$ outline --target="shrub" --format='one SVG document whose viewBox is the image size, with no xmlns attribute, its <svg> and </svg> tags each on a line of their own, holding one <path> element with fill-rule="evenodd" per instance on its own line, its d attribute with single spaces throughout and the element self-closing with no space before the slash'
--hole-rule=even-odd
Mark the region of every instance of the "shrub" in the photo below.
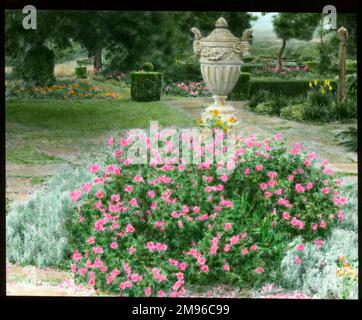
<svg viewBox="0 0 362 320">
<path fill-rule="evenodd" d="M 273 114 L 273 109 L 269 102 L 268 100 L 268 102 L 264 102 L 260 103 L 255 107 L 255 111 L 259 113 L 269 114 Z"/>
<path fill-rule="evenodd" d="M 358 74 L 355 73 L 347 75 L 346 80 L 346 93 L 348 98 L 357 99 L 357 75 Z"/>
<path fill-rule="evenodd" d="M 342 138 L 341 144 L 346 146 L 348 150 L 355 152 L 359 151 L 358 150 L 358 146 L 357 135 L 358 131 L 357 128 L 350 127 L 350 128 L 341 132 L 336 135 L 338 138 Z"/>
<path fill-rule="evenodd" d="M 230 95 L 230 99 L 233 100 L 247 100 L 249 96 L 250 84 L 250 73 L 247 73 L 241 72 L 239 78 L 239 79 Z"/>
<path fill-rule="evenodd" d="M 246 56 L 242 58 L 242 59 L 244 63 L 249 63 L 253 61 L 254 59 L 255 61 L 255 57 L 251 56 Z"/>
<path fill-rule="evenodd" d="M 81 79 L 87 79 L 87 67 L 83 66 L 79 66 L 75 68 L 75 74 L 76 78 Z"/>
<path fill-rule="evenodd" d="M 353 74 L 357 72 L 357 60 L 346 60 L 346 73 L 349 74 Z"/>
<path fill-rule="evenodd" d="M 249 106 L 251 109 L 255 109 L 258 104 L 263 102 L 268 101 L 271 95 L 269 91 L 263 90 L 259 90 L 261 91 L 257 91 L 252 95 L 250 96 L 249 101 Z"/>
<path fill-rule="evenodd" d="M 137 158 L 127 156 L 134 147 L 134 141 L 144 141 L 153 156 L 160 155 L 149 146 L 147 136 L 140 133 L 135 136 L 130 134 L 120 140 L 119 144 L 110 139 L 114 156 L 109 158 L 103 167 L 91 166 L 91 171 L 97 175 L 89 184 L 83 184 L 83 190 L 76 189 L 69 195 L 78 206 L 74 215 L 70 215 L 66 224 L 70 233 L 73 252 L 72 270 L 77 280 L 88 284 L 94 288 L 127 296 L 159 295 L 184 296 L 184 283 L 231 283 L 246 287 L 252 283 L 259 285 L 269 279 L 277 276 L 283 255 L 291 240 L 299 236 L 308 241 L 327 237 L 340 218 L 340 208 L 347 200 L 336 195 L 337 185 L 324 161 L 321 168 L 312 167 L 316 154 L 302 154 L 297 143 L 289 153 L 280 140 L 280 134 L 276 134 L 273 140 L 256 141 L 253 136 L 239 139 L 235 155 L 238 163 L 230 174 L 218 175 L 215 164 L 206 161 L 199 164 L 184 164 L 174 165 L 166 161 L 160 163 L 157 156 L 152 165 L 136 164 Z M 226 137 L 216 131 L 217 141 L 222 142 Z"/>
<path fill-rule="evenodd" d="M 52 84 L 55 80 L 54 73 L 54 55 L 53 51 L 44 46 L 34 47 L 28 50 L 22 55 L 21 55 L 16 59 L 14 67 L 14 73 L 22 79 L 28 87 L 37 86 L 48 86 Z"/>
<path fill-rule="evenodd" d="M 41 267 L 64 267 L 70 259 L 69 236 L 65 224 L 66 218 L 74 212 L 74 206 L 69 198 L 69 192 L 74 188 L 82 181 L 88 180 L 91 176 L 87 170 L 79 169 L 58 174 L 49 180 L 45 189 L 41 189 L 36 193 L 25 203 L 13 203 L 6 218 L 6 249 L 7 259 L 13 263 L 18 263 L 22 265 L 35 265 Z"/>
<path fill-rule="evenodd" d="M 252 73 L 252 74 L 258 70 L 258 69 L 263 67 L 264 65 L 259 63 L 257 64 L 245 63 L 241 65 L 241 72 L 248 73 Z"/>
<path fill-rule="evenodd" d="M 310 80 L 288 80 L 270 79 L 266 79 L 260 80 L 254 79 L 250 81 L 250 94 L 253 95 L 257 92 L 261 90 L 265 90 L 270 92 L 276 95 L 293 96 L 303 95 L 307 93 L 309 89 L 309 84 Z"/>
<path fill-rule="evenodd" d="M 162 74 L 157 72 L 131 72 L 131 96 L 132 100 L 139 101 L 155 101 L 160 100 L 162 87 Z"/>
<path fill-rule="evenodd" d="M 146 62 L 143 64 L 143 68 L 142 69 L 146 72 L 150 72 L 154 70 L 153 64 L 150 62 Z"/>
<path fill-rule="evenodd" d="M 203 80 L 200 69 L 200 65 L 197 59 L 194 57 L 185 61 L 179 62 L 174 63 L 167 68 L 164 72 L 164 81 L 168 84 L 182 82 L 186 83 L 193 82 L 199 82 Z"/>
<path fill-rule="evenodd" d="M 313 61 L 305 61 L 304 63 L 309 69 L 309 70 L 313 72 L 316 71 L 318 63 L 317 65 L 317 62 Z"/>
<path fill-rule="evenodd" d="M 290 105 L 286 107 L 281 109 L 280 116 L 283 118 L 290 120 L 303 121 L 304 119 L 304 112 L 305 104 L 298 104 L 296 105 Z"/>
</svg>

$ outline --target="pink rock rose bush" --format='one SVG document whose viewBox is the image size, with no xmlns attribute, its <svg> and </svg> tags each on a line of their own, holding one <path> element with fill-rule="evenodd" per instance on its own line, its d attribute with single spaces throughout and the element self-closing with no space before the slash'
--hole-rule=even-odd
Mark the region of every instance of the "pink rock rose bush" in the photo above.
<svg viewBox="0 0 362 320">
<path fill-rule="evenodd" d="M 333 179 L 333 173 L 325 161 L 320 165 L 316 165 L 316 155 L 302 153 L 300 144 L 296 144 L 288 151 L 282 142 L 280 134 L 276 134 L 271 140 L 257 141 L 254 136 L 238 138 L 235 154 L 236 164 L 234 170 L 228 174 L 218 175 L 216 168 L 222 164 L 205 162 L 198 164 L 167 163 L 133 164 L 134 160 L 126 158 L 127 150 L 132 146 L 133 138 L 127 135 L 119 140 L 111 138 L 108 143 L 114 154 L 103 165 L 95 164 L 89 167 L 95 178 L 69 194 L 75 205 L 74 213 L 67 221 L 73 251 L 71 268 L 77 282 L 86 283 L 98 290 L 115 293 L 124 296 L 185 296 L 188 284 L 232 283 L 245 287 L 258 286 L 278 279 L 283 256 L 292 240 L 298 236 L 304 241 L 323 239 L 343 217 L 342 207 L 347 201 L 338 194 L 339 179 Z M 149 152 L 153 152 L 147 137 L 140 135 L 139 139 L 144 140 Z"/>
</svg>

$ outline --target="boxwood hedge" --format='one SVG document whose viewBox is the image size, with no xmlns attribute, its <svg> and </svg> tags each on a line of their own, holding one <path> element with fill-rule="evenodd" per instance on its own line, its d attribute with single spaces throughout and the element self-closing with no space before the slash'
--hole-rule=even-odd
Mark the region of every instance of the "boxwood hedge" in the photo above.
<svg viewBox="0 0 362 320">
<path fill-rule="evenodd" d="M 160 100 L 162 87 L 162 73 L 156 72 L 144 72 L 138 71 L 131 73 L 131 99 L 137 101 L 156 101 Z"/>
</svg>

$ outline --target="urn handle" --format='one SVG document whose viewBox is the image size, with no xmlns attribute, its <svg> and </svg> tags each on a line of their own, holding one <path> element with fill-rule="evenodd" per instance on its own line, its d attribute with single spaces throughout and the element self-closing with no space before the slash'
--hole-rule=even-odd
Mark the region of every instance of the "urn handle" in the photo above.
<svg viewBox="0 0 362 320">
<path fill-rule="evenodd" d="M 195 39 L 193 43 L 193 48 L 194 52 L 197 57 L 200 57 L 202 47 L 201 40 L 200 42 L 202 35 L 201 37 L 201 33 L 199 29 L 195 27 L 194 26 L 191 30 L 191 32 L 193 32 Z"/>
</svg>

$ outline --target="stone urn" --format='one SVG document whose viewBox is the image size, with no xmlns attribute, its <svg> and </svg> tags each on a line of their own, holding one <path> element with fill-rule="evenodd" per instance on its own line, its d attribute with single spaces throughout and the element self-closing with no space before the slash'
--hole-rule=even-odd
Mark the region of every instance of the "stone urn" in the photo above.
<svg viewBox="0 0 362 320">
<path fill-rule="evenodd" d="M 216 21 L 215 28 L 208 37 L 202 37 L 200 31 L 195 27 L 191 29 L 195 37 L 193 44 L 193 49 L 195 54 L 199 59 L 203 78 L 210 91 L 212 92 L 214 103 L 207 107 L 202 116 L 203 123 L 207 125 L 207 120 L 211 118 L 213 114 L 220 116 L 221 121 L 230 126 L 234 126 L 237 122 L 234 108 L 230 105 L 226 104 L 227 97 L 238 81 L 240 74 L 240 67 L 242 63 L 241 57 L 247 50 L 248 43 L 236 37 L 229 31 L 227 21 L 221 17 Z"/>
</svg>

